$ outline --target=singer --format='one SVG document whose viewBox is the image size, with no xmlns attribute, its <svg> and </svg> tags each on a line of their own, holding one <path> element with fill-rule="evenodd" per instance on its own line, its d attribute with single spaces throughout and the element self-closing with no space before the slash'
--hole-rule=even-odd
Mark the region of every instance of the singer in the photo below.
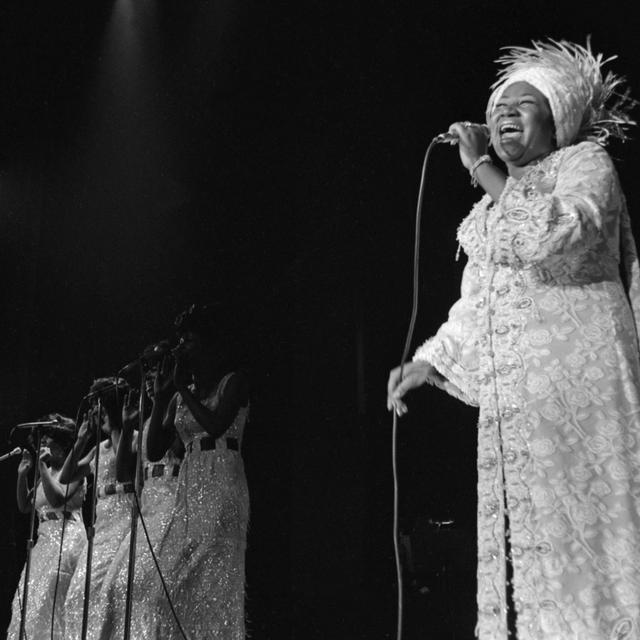
<svg viewBox="0 0 640 640">
<path fill-rule="evenodd" d="M 129 482 L 118 482 L 116 475 L 116 455 L 122 429 L 121 424 L 122 405 L 128 388 L 124 380 L 113 378 L 98 378 L 89 389 L 94 402 L 100 397 L 102 408 L 99 425 L 101 442 L 95 442 L 95 422 L 98 418 L 95 405 L 85 416 L 78 432 L 77 439 L 65 462 L 62 472 L 63 478 L 77 479 L 86 477 L 92 472 L 97 486 L 97 500 L 95 530 L 93 544 L 87 637 L 92 640 L 100 631 L 102 622 L 98 615 L 101 601 L 101 587 L 115 554 L 130 528 L 131 496 L 133 489 L 133 478 L 128 478 Z M 82 633 L 83 611 L 88 545 L 85 544 L 68 591 L 65 607 L 65 640 L 80 640 Z M 95 446 L 99 446 L 98 470 L 95 469 Z"/>
<path fill-rule="evenodd" d="M 144 487 L 141 502 L 141 514 L 144 519 L 149 537 L 148 542 L 141 525 L 137 532 L 130 637 L 135 640 L 154 639 L 154 630 L 146 622 L 149 612 L 155 610 L 155 595 L 162 590 L 159 575 L 149 549 L 150 543 L 157 556 L 159 543 L 162 539 L 171 518 L 175 497 L 178 473 L 184 448 L 178 436 L 161 460 L 153 463 L 148 460 L 146 448 L 149 420 L 146 420 L 142 440 L 142 456 Z M 122 640 L 125 632 L 125 602 L 127 591 L 130 545 L 130 535 L 126 535 L 110 566 L 102 587 L 98 616 L 102 626 L 100 633 L 95 637 L 101 640 Z M 137 457 L 137 441 L 135 429 L 138 419 L 137 396 L 130 391 L 122 411 L 122 432 L 117 452 L 116 467 L 121 477 L 133 476 Z M 147 396 L 152 402 L 154 395 L 154 383 L 159 363 L 155 362 L 145 369 L 145 384 Z M 154 345 L 145 349 L 145 354 L 153 352 Z"/>
<path fill-rule="evenodd" d="M 407 411 L 404 394 L 424 383 L 432 383 L 468 404 L 479 406 L 478 445 L 478 637 L 484 640 L 506 640 L 512 627 L 519 640 L 640 639 L 640 355 L 637 347 L 640 318 L 640 268 L 624 197 L 614 165 L 604 146 L 612 139 L 625 139 L 632 103 L 622 89 L 623 79 L 601 72 L 606 61 L 586 47 L 563 41 L 548 41 L 511 49 L 497 61 L 502 65 L 488 103 L 486 117 L 495 154 L 506 166 L 506 175 L 487 153 L 487 137 L 479 126 L 456 122 L 449 130 L 457 134 L 461 161 L 485 192 L 462 223 L 457 236 L 467 256 L 460 297 L 436 335 L 419 347 L 411 364 L 390 372 L 387 407 L 401 415 Z"/>
<path fill-rule="evenodd" d="M 238 333 L 238 323 L 231 320 L 230 310 L 213 307 L 192 307 L 175 321 L 181 346 L 177 349 L 172 379 L 178 393 L 173 393 L 167 360 L 156 377 L 147 444 L 148 458 L 153 461 L 160 458 L 173 443 L 177 431 L 185 446 L 185 455 L 179 472 L 176 498 L 170 522 L 159 547 L 158 555 L 178 617 L 191 640 L 245 640 L 244 599 L 246 538 L 249 514 L 249 498 L 241 451 L 242 438 L 249 411 L 248 382 L 238 368 L 240 340 L 234 338 Z M 163 593 L 158 593 L 156 613 L 149 618 L 146 638 L 172 640 L 180 636 Z"/>
<path fill-rule="evenodd" d="M 32 551 L 25 632 L 28 638 L 53 638 L 60 640 L 66 638 L 64 624 L 64 606 L 66 594 L 85 540 L 85 532 L 81 510 L 84 493 L 84 481 L 74 481 L 66 485 L 59 482 L 60 469 L 73 442 L 75 427 L 74 421 L 58 414 L 50 414 L 40 420 L 58 422 L 42 433 L 38 462 L 40 466 L 40 481 L 35 491 L 35 502 L 33 488 L 29 489 L 28 475 L 33 466 L 33 458 L 28 449 L 24 450 L 18 469 L 17 492 L 18 508 L 24 513 L 35 507 L 39 523 L 37 543 Z M 23 571 L 12 605 L 12 617 L 7 636 L 8 640 L 19 640 L 21 616 L 21 602 L 25 576 Z M 61 569 L 58 574 L 59 556 Z"/>
</svg>

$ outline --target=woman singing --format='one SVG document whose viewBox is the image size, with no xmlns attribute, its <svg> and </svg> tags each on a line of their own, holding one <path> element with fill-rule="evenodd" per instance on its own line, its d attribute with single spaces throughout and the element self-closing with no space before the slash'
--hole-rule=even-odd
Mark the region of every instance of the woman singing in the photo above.
<svg viewBox="0 0 640 640">
<path fill-rule="evenodd" d="M 39 453 L 40 479 L 34 495 L 33 488 L 29 489 L 28 475 L 33 465 L 32 455 L 25 449 L 18 468 L 17 499 L 19 509 L 25 514 L 35 507 L 39 523 L 37 543 L 32 551 L 25 632 L 27 638 L 54 638 L 61 640 L 66 638 L 64 623 L 64 606 L 67 590 L 86 539 L 81 510 L 84 493 L 84 481 L 73 481 L 67 485 L 60 482 L 60 469 L 73 442 L 75 427 L 74 421 L 58 414 L 50 414 L 42 420 L 57 422 L 42 434 Z M 21 607 L 25 576 L 23 571 L 12 605 L 12 618 L 7 637 L 11 640 L 18 640 L 21 622 Z"/>
<path fill-rule="evenodd" d="M 93 435 L 93 421 L 98 417 L 95 406 L 80 427 L 76 442 L 65 462 L 62 472 L 63 477 L 75 480 L 84 478 L 92 472 L 97 485 L 97 496 L 96 517 L 91 570 L 90 593 L 87 626 L 87 638 L 95 638 L 101 629 L 100 607 L 101 599 L 101 587 L 115 554 L 130 528 L 131 498 L 130 494 L 133 489 L 133 478 L 128 478 L 126 482 L 119 482 L 116 477 L 116 453 L 120 437 L 122 404 L 128 387 L 123 380 L 115 378 L 100 378 L 93 383 L 90 390 L 95 400 L 99 394 L 103 409 L 99 412 L 101 437 L 106 438 L 99 443 L 99 456 L 97 473 L 94 468 L 95 454 L 95 439 Z M 78 640 L 82 634 L 84 597 L 88 547 L 85 545 L 69 588 L 65 605 L 66 640 Z"/>
<path fill-rule="evenodd" d="M 147 455 L 151 461 L 160 459 L 172 444 L 177 431 L 185 446 L 185 456 L 180 469 L 175 504 L 171 518 L 158 552 L 178 618 L 192 640 L 245 640 L 244 612 L 245 550 L 249 511 L 249 498 L 241 453 L 242 437 L 249 410 L 248 382 L 237 369 L 237 351 L 233 339 L 236 329 L 224 309 L 193 307 L 176 321 L 180 345 L 176 352 L 173 380 L 177 393 L 173 393 L 166 361 L 157 378 L 147 441 Z M 171 640 L 180 636 L 163 593 L 158 593 L 157 613 L 147 622 L 157 627 L 155 638 Z"/>
<path fill-rule="evenodd" d="M 624 197 L 612 160 L 604 148 L 610 138 L 624 138 L 631 101 L 619 93 L 621 80 L 610 73 L 602 78 L 603 57 L 573 43 L 552 41 L 512 50 L 499 60 L 503 66 L 488 103 L 487 114 L 491 143 L 507 174 L 492 163 L 483 126 L 457 122 L 449 129 L 458 136 L 461 161 L 486 193 L 461 224 L 457 238 L 468 257 L 459 298 L 435 336 L 423 344 L 403 372 L 392 370 L 388 388 L 388 407 L 403 415 L 408 408 L 402 399 L 407 391 L 429 381 L 480 410 L 478 437 L 478 636 L 484 640 L 507 639 L 509 613 L 520 640 L 617 640 L 640 638 L 640 361 L 637 330 L 640 310 L 639 266 Z"/>
<path fill-rule="evenodd" d="M 132 611 L 129 637 L 136 640 L 153 640 L 155 636 L 154 628 L 146 623 L 149 613 L 155 611 L 156 604 L 155 595 L 161 591 L 160 577 L 150 552 L 150 544 L 157 556 L 159 544 L 171 519 L 175 498 L 178 474 L 184 449 L 178 437 L 162 458 L 154 463 L 149 461 L 146 450 L 149 420 L 144 427 L 142 442 L 142 458 L 144 487 L 141 500 L 141 514 L 149 537 L 149 541 L 140 522 L 137 529 L 136 558 L 132 595 Z M 111 564 L 102 586 L 98 617 L 101 621 L 100 640 L 121 640 L 125 635 L 125 607 L 129 574 L 130 536 L 126 535 Z M 138 421 L 137 396 L 131 391 L 123 407 L 122 418 L 123 427 L 116 459 L 116 469 L 119 480 L 134 476 L 137 457 L 137 433 L 134 429 Z M 154 400 L 153 386 L 157 370 L 157 365 L 145 371 L 146 392 L 149 399 Z"/>
</svg>

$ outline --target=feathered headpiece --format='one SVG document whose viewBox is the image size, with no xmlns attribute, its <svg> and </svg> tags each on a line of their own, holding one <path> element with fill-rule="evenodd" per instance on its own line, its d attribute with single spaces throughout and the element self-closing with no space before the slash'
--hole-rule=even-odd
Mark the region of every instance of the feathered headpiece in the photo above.
<svg viewBox="0 0 640 640">
<path fill-rule="evenodd" d="M 636 124 L 629 115 L 630 110 L 638 103 L 629 97 L 629 89 L 623 89 L 625 79 L 610 72 L 603 78 L 602 67 L 618 56 L 603 59 L 603 54 L 593 55 L 589 38 L 585 47 L 565 41 L 550 40 L 546 42 L 532 41 L 532 47 L 508 47 L 508 52 L 495 61 L 504 67 L 499 71 L 487 108 L 487 121 L 506 87 L 516 82 L 526 82 L 540 91 L 549 101 L 554 121 L 558 148 L 585 140 L 592 140 L 604 146 L 611 137 L 626 140 L 628 127 Z"/>
</svg>

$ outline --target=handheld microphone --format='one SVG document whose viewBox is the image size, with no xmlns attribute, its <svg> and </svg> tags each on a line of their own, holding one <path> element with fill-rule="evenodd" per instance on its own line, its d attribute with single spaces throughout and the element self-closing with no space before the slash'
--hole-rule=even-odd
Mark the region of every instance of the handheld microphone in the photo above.
<svg viewBox="0 0 640 640">
<path fill-rule="evenodd" d="M 163 357 L 172 352 L 171 346 L 169 340 L 163 340 L 145 349 L 139 358 L 127 364 L 118 371 L 118 376 L 125 376 L 138 369 L 141 363 L 154 364 L 161 361 Z"/>
<path fill-rule="evenodd" d="M 21 455 L 23 451 L 21 447 L 16 447 L 11 451 L 5 454 L 0 456 L 0 462 L 4 462 L 4 461 L 16 456 Z"/>
<path fill-rule="evenodd" d="M 459 141 L 458 135 L 454 132 L 443 132 L 434 137 L 433 141 L 436 143 L 442 143 L 457 144 Z M 484 133 L 489 137 L 490 133 L 489 127 L 485 124 L 481 124 L 477 126 L 479 126 L 483 129 Z"/>
</svg>

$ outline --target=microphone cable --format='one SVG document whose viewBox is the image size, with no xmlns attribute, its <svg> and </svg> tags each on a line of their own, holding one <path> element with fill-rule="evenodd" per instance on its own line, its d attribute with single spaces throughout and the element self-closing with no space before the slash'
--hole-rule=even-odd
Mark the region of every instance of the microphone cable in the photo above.
<svg viewBox="0 0 640 640">
<path fill-rule="evenodd" d="M 422 168 L 415 219 L 415 228 L 412 289 L 412 307 L 409 326 L 407 333 L 400 363 L 400 371 L 399 382 L 403 381 L 404 367 L 408 357 L 415 328 L 418 310 L 419 294 L 420 233 L 424 190 L 428 161 L 433 147 L 441 141 L 437 135 L 430 143 L 425 153 Z M 404 609 L 404 602 L 403 593 L 404 587 L 399 546 L 399 489 L 397 459 L 397 435 L 398 417 L 397 412 L 393 409 L 392 446 L 393 495 L 393 539 L 396 569 L 397 589 L 397 621 L 396 640 L 402 640 L 402 632 Z"/>
<path fill-rule="evenodd" d="M 142 525 L 149 550 L 161 581 L 164 593 L 166 597 L 174 619 L 184 640 L 190 640 L 183 627 L 176 611 L 168 590 L 167 586 L 151 541 L 142 512 L 137 493 L 134 490 L 133 494 L 138 514 Z"/>
</svg>

